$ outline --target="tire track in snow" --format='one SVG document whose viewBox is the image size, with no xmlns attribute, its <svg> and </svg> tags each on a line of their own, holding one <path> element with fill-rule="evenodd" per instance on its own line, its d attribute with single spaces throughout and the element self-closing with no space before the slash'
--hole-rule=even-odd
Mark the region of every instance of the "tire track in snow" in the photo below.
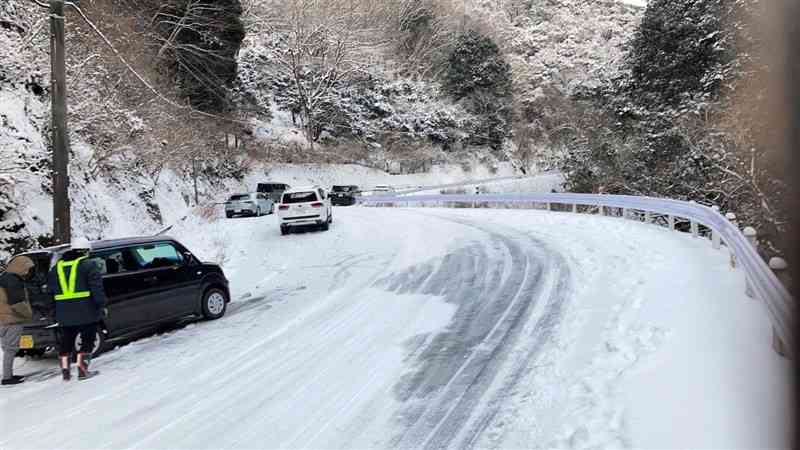
<svg viewBox="0 0 800 450">
<path fill-rule="evenodd" d="M 493 248 L 501 246 L 508 254 L 500 263 L 494 255 L 491 263 L 485 241 L 479 250 L 459 251 L 445 258 L 438 272 L 430 277 L 428 285 L 415 287 L 425 294 L 444 294 L 447 301 L 459 304 L 459 311 L 450 328 L 431 342 L 418 358 L 420 364 L 413 376 L 417 381 L 401 387 L 399 396 L 407 405 L 401 416 L 405 423 L 403 432 L 392 440 L 393 446 L 401 448 L 422 448 L 473 447 L 481 434 L 495 419 L 500 405 L 510 394 L 537 354 L 550 340 L 561 319 L 562 306 L 569 297 L 569 271 L 564 258 L 537 239 L 504 229 L 502 232 L 466 221 L 434 215 L 439 219 L 474 228 L 486 234 Z M 495 268 L 477 296 L 463 287 L 475 287 L 468 279 L 482 273 L 464 272 L 465 260 L 470 260 L 474 268 L 493 263 Z M 541 302 L 539 315 L 531 336 L 520 336 L 534 309 Z M 461 343 L 460 350 L 447 355 L 444 360 L 435 352 L 443 345 L 454 340 Z M 461 288 L 448 292 L 429 282 L 440 279 L 459 284 Z M 510 353 L 516 344 L 516 359 L 509 359 Z M 502 280 L 497 276 L 498 266 L 505 272 Z M 405 290 L 405 286 L 390 283 L 396 290 Z M 442 374 L 446 374 L 446 382 L 441 383 Z"/>
</svg>

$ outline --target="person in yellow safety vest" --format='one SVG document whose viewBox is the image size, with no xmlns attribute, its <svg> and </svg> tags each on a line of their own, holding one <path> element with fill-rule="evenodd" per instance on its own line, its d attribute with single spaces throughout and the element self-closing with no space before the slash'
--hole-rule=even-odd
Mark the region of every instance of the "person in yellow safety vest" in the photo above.
<svg viewBox="0 0 800 450">
<path fill-rule="evenodd" d="M 48 291 L 54 294 L 55 316 L 60 334 L 59 345 L 59 357 L 64 381 L 71 380 L 70 360 L 71 354 L 76 348 L 76 339 L 80 336 L 80 347 L 77 354 L 78 379 L 82 380 L 95 376 L 98 372 L 89 370 L 90 359 L 94 346 L 99 323 L 103 317 L 107 300 L 102 281 L 102 271 L 98 260 L 90 258 L 91 245 L 86 238 L 74 239 L 69 249 L 51 270 L 48 276 Z"/>
</svg>

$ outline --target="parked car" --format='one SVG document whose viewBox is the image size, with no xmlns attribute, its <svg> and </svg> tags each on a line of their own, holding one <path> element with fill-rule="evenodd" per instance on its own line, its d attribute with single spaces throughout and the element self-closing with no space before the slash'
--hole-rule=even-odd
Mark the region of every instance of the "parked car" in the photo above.
<svg viewBox="0 0 800 450">
<path fill-rule="evenodd" d="M 280 203 L 283 192 L 291 188 L 288 184 L 283 183 L 271 182 L 265 182 L 263 183 L 258 183 L 256 191 L 265 194 L 276 203 Z"/>
<path fill-rule="evenodd" d="M 358 186 L 354 185 L 333 185 L 330 196 L 332 205 L 352 205 L 356 203 L 357 197 L 361 195 L 361 192 Z"/>
<path fill-rule="evenodd" d="M 283 193 L 281 203 L 278 208 L 281 234 L 285 235 L 289 233 L 293 227 L 306 226 L 315 226 L 324 231 L 328 230 L 330 225 L 333 221 L 331 201 L 323 189 L 317 186 L 291 189 Z"/>
<path fill-rule="evenodd" d="M 274 211 L 274 202 L 265 193 L 256 193 L 234 194 L 225 203 L 225 212 L 227 218 L 231 218 L 237 215 L 258 216 L 266 214 L 272 214 Z"/>
<path fill-rule="evenodd" d="M 394 193 L 396 191 L 391 186 L 387 185 L 376 185 L 373 189 L 373 194 L 376 195 L 389 195 Z"/>
<path fill-rule="evenodd" d="M 213 320 L 223 317 L 230 299 L 229 283 L 219 265 L 201 261 L 176 240 L 165 236 L 156 236 L 98 241 L 93 242 L 90 257 L 97 260 L 103 272 L 103 283 L 108 299 L 108 314 L 99 325 L 93 354 L 101 353 L 111 342 L 126 340 L 152 332 L 167 324 L 202 318 Z M 33 322 L 24 326 L 20 343 L 20 354 L 43 354 L 46 349 L 55 347 L 59 336 L 54 317 L 53 301 L 50 295 L 32 296 Z M 49 270 L 70 247 L 56 246 L 23 254 L 36 261 L 36 280 L 43 283 Z M 76 351 L 79 346 L 79 337 L 76 341 Z"/>
</svg>

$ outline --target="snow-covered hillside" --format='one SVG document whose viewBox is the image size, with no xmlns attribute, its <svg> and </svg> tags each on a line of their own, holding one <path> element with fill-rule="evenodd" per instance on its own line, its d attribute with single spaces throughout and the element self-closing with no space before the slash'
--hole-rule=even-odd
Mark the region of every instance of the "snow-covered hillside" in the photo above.
<svg viewBox="0 0 800 450">
<path fill-rule="evenodd" d="M 25 384 L 4 390 L 0 398 L 1 448 L 786 448 L 789 444 L 791 402 L 790 363 L 770 351 L 770 324 L 763 304 L 745 296 L 743 274 L 729 268 L 728 254 L 688 235 L 619 219 L 539 211 L 348 208 L 335 208 L 332 230 L 281 236 L 274 216 L 230 220 L 192 216 L 172 231 L 200 257 L 221 262 L 231 282 L 233 300 L 222 320 L 195 324 L 118 348 L 94 360 L 102 375 L 88 382 L 62 383 L 54 360 L 23 362 L 17 373 L 34 375 Z"/>
</svg>

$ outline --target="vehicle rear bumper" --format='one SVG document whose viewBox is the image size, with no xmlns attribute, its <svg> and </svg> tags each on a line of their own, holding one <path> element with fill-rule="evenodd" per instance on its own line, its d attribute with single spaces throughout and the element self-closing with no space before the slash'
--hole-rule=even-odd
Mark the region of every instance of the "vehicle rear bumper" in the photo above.
<svg viewBox="0 0 800 450">
<path fill-rule="evenodd" d="M 293 217 L 281 218 L 281 226 L 295 226 L 312 225 L 321 224 L 323 220 L 321 215 L 310 215 L 308 216 Z"/>
<path fill-rule="evenodd" d="M 245 208 L 241 209 L 231 208 L 226 208 L 226 213 L 234 215 L 239 214 L 253 214 L 257 211 L 254 209 Z"/>
<path fill-rule="evenodd" d="M 24 353 L 28 350 L 43 350 L 57 346 L 58 340 L 57 330 L 55 326 L 46 327 L 46 326 L 37 324 L 33 325 L 28 325 L 24 326 L 21 335 L 24 336 L 30 336 L 33 341 L 33 348 L 20 348 L 18 353 Z"/>
<path fill-rule="evenodd" d="M 355 203 L 355 198 L 349 197 L 344 197 L 340 198 L 332 197 L 331 200 L 331 204 L 334 205 L 349 205 Z"/>
</svg>

